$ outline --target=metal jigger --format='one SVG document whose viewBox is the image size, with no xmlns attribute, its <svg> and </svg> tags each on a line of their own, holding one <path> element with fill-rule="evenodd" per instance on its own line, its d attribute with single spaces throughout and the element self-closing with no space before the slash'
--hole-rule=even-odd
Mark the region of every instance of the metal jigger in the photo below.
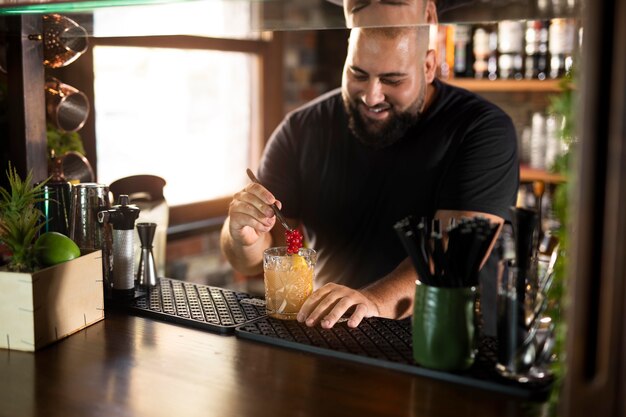
<svg viewBox="0 0 626 417">
<path fill-rule="evenodd" d="M 139 266 L 137 274 L 137 282 L 139 286 L 146 287 L 152 287 L 157 285 L 157 274 L 156 267 L 152 251 L 154 238 L 156 229 L 156 223 L 137 223 L 136 227 L 137 227 L 141 245 L 141 252 Z"/>
</svg>

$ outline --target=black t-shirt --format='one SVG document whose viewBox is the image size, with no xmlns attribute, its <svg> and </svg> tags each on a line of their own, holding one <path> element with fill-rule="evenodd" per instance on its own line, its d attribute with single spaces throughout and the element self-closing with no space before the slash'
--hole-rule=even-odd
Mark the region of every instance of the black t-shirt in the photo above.
<svg viewBox="0 0 626 417">
<path fill-rule="evenodd" d="M 282 202 L 284 215 L 302 221 L 307 244 L 319 252 L 316 287 L 328 282 L 335 282 L 354 288 L 360 288 L 388 274 L 407 256 L 393 227 L 397 221 L 409 215 L 432 217 L 438 209 L 480 211 L 508 219 L 508 208 L 515 204 L 519 180 L 516 133 L 510 118 L 496 106 L 474 94 L 435 80 L 436 93 L 433 101 L 420 120 L 399 142 L 380 150 L 373 150 L 363 145 L 350 133 L 340 91 L 331 91 L 288 115 L 274 133 L 267 145 L 259 171 L 260 181 Z"/>
</svg>

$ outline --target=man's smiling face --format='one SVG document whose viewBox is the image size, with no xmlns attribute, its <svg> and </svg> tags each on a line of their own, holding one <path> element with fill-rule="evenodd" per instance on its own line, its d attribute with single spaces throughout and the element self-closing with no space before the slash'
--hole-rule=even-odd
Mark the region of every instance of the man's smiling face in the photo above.
<svg viewBox="0 0 626 417">
<path fill-rule="evenodd" d="M 421 47 L 416 29 L 403 30 L 389 28 L 385 29 L 353 29 L 350 38 L 350 42 L 342 79 L 342 95 L 350 122 L 350 127 L 357 138 L 366 144 L 378 148 L 390 145 L 400 139 L 412 125 L 416 123 L 423 108 L 426 91 L 426 81 L 424 71 L 424 61 L 425 47 Z"/>
</svg>

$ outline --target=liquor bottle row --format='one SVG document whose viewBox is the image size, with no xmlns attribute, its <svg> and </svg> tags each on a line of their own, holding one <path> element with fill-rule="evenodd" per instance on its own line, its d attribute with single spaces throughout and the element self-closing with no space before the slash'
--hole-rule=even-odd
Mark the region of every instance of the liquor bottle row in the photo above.
<svg viewBox="0 0 626 417">
<path fill-rule="evenodd" d="M 536 79 L 559 78 L 565 75 L 571 68 L 583 34 L 575 19 L 552 19 L 550 20 L 507 21 L 485 24 L 459 24 L 452 26 L 439 26 L 437 37 L 437 45 L 439 64 L 438 72 L 441 78 L 470 78 L 494 80 L 499 79 Z"/>
</svg>

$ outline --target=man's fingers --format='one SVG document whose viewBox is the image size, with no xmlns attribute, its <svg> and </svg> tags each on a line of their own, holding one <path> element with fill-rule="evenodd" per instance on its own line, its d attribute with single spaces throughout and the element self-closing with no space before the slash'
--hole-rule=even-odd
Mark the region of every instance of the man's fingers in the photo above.
<svg viewBox="0 0 626 417">
<path fill-rule="evenodd" d="M 327 284 L 312 293 L 303 304 L 298 314 L 297 319 L 300 322 L 304 322 L 316 308 L 321 300 L 325 298 L 328 293 L 331 292 L 331 284 Z"/>
<path fill-rule="evenodd" d="M 261 185 L 256 183 L 251 183 L 246 186 L 243 190 L 243 192 L 257 200 L 265 206 L 271 210 L 270 205 L 276 202 L 274 195 Z"/>
<path fill-rule="evenodd" d="M 349 319 L 347 323 L 348 327 L 356 328 L 365 317 L 371 317 L 371 313 L 369 311 L 368 307 L 364 304 L 358 304 L 355 309 L 355 310 Z"/>
<path fill-rule="evenodd" d="M 267 219 L 261 220 L 257 218 L 246 213 L 238 212 L 230 215 L 230 224 L 231 234 L 239 231 L 247 226 L 252 228 L 260 232 L 269 232 L 272 228 L 275 222 L 275 219 Z"/>
<path fill-rule="evenodd" d="M 318 323 L 320 319 L 328 315 L 331 310 L 337 302 L 339 298 L 338 294 L 330 292 L 323 299 L 319 301 L 315 307 L 308 315 L 306 319 L 306 323 L 308 326 L 312 326 Z"/>
<path fill-rule="evenodd" d="M 253 193 L 249 192 L 244 189 L 244 190 L 236 194 L 229 208 L 229 214 L 236 212 L 245 213 L 256 218 L 269 218 L 274 215 L 273 211 L 269 205 L 262 199 Z"/>
<path fill-rule="evenodd" d="M 299 322 L 305 322 L 307 326 L 311 327 L 320 322 L 322 328 L 332 328 L 350 309 L 354 308 L 349 320 L 348 324 L 351 328 L 358 326 L 364 317 L 370 317 L 377 314 L 373 303 L 365 294 L 360 291 L 336 284 L 326 284 L 311 295 L 304 304 L 297 317 Z"/>
<path fill-rule="evenodd" d="M 321 326 L 324 328 L 329 328 L 333 327 L 336 323 L 344 314 L 348 309 L 354 306 L 355 300 L 349 295 L 339 299 L 335 304 L 333 308 L 324 317 L 321 322 Z"/>
</svg>

